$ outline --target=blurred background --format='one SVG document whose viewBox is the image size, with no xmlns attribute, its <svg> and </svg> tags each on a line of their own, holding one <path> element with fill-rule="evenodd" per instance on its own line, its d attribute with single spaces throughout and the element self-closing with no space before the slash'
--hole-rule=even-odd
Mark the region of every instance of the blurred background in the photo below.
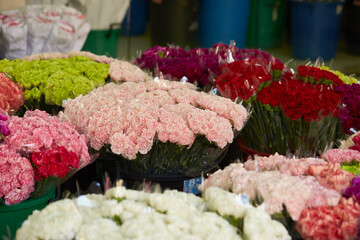
<svg viewBox="0 0 360 240">
<path fill-rule="evenodd" d="M 284 62 L 294 61 L 298 64 L 303 64 L 320 57 L 330 66 L 347 74 L 360 75 L 360 0 L 354 0 L 223 0 L 86 0 L 15 0 L 11 1 L 3 0 L 0 4 L 1 12 L 35 4 L 62 4 L 75 9 L 85 15 L 90 24 L 90 30 L 82 49 L 97 54 L 103 54 L 121 59 L 133 60 L 147 49 L 156 45 L 165 46 L 170 44 L 180 46 L 186 49 L 198 47 L 210 47 L 216 43 L 235 44 L 240 48 L 256 48 L 269 52 Z"/>
</svg>

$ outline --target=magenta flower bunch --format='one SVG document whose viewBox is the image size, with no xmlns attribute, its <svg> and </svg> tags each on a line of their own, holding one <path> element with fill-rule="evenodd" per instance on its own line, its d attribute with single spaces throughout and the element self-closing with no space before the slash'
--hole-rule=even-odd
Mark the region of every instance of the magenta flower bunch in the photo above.
<svg viewBox="0 0 360 240">
<path fill-rule="evenodd" d="M 210 48 L 197 48 L 187 51 L 177 46 L 162 47 L 156 46 L 145 51 L 140 57 L 136 59 L 134 63 L 143 69 L 147 69 L 153 73 L 155 77 L 163 76 L 167 79 L 178 81 L 185 76 L 191 84 L 192 83 L 197 82 L 201 88 L 209 84 L 214 85 L 215 78 L 222 73 L 221 66 L 233 60 L 245 60 L 259 58 L 264 59 L 268 64 L 270 70 L 274 64 L 282 64 L 279 60 L 267 53 L 257 49 L 240 49 L 234 46 L 230 46 L 223 44 L 216 44 Z"/>
</svg>

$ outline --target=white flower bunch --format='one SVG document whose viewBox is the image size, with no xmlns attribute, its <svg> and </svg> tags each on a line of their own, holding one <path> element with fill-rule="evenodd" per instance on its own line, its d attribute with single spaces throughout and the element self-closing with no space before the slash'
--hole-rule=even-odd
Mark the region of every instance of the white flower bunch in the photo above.
<svg viewBox="0 0 360 240">
<path fill-rule="evenodd" d="M 72 200 L 62 200 L 48 205 L 46 208 L 41 211 L 35 210 L 22 225 L 22 227 L 18 230 L 16 235 L 16 239 L 32 239 L 41 239 L 48 240 L 52 239 L 61 240 L 68 240 L 73 239 L 79 231 L 83 223 L 84 218 L 78 209 L 76 203 Z"/>
<path fill-rule="evenodd" d="M 239 194 L 232 193 L 228 191 L 215 187 L 210 187 L 205 190 L 204 195 L 205 200 L 209 209 L 218 213 L 222 216 L 232 216 L 236 219 L 244 218 L 243 227 L 244 237 L 249 240 L 260 240 L 264 239 L 285 240 L 291 239 L 285 227 L 280 222 L 271 219 L 270 215 L 263 210 L 263 206 L 255 207 L 250 204 L 249 199 Z"/>
<path fill-rule="evenodd" d="M 17 232 L 16 239 L 26 240 L 39 239 L 49 240 L 112 239 L 174 239 L 189 240 L 212 239 L 232 239 L 237 240 L 241 239 L 236 228 L 223 218 L 214 212 L 204 211 L 204 200 L 193 195 L 170 190 L 163 193 L 147 193 L 139 191 L 127 190 L 123 186 L 107 190 L 106 195 L 87 195 L 71 200 L 61 200 L 50 204 L 41 211 L 36 211 L 24 222 L 22 227 Z"/>
</svg>

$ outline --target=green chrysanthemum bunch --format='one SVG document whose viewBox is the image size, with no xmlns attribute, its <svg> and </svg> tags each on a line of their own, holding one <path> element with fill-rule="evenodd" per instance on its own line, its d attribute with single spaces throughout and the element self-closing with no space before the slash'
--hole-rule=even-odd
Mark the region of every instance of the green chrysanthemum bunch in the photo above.
<svg viewBox="0 0 360 240">
<path fill-rule="evenodd" d="M 25 102 L 26 108 L 33 109 L 35 108 L 45 110 L 49 110 L 49 106 L 61 106 L 64 100 L 75 97 L 81 94 L 86 94 L 95 88 L 104 85 L 108 75 L 109 65 L 102 63 L 98 63 L 87 57 L 82 56 L 70 57 L 72 58 L 60 59 L 40 60 L 30 61 L 17 59 L 12 61 L 5 59 L 0 61 L 0 72 L 5 72 L 11 76 L 13 80 L 21 86 L 24 92 Z"/>
</svg>

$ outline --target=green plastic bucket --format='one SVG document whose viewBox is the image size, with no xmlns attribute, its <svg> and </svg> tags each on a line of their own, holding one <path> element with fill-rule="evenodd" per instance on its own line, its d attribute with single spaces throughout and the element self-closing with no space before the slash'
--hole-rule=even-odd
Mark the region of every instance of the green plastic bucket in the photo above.
<svg viewBox="0 0 360 240">
<path fill-rule="evenodd" d="M 120 34 L 120 28 L 114 28 L 110 27 L 110 29 L 104 30 L 91 30 L 88 35 L 87 39 L 82 49 L 82 51 L 88 51 L 95 54 L 100 55 L 105 55 L 109 57 L 117 58 L 118 42 Z"/>
<path fill-rule="evenodd" d="M 0 240 L 3 236 L 7 237 L 12 237 L 8 239 L 14 239 L 16 234 L 17 230 L 27 218 L 35 210 L 40 210 L 44 208 L 48 204 L 49 200 L 55 198 L 55 188 L 46 194 L 39 198 L 31 199 L 23 201 L 17 204 L 6 206 L 8 205 L 0 205 Z M 8 228 L 10 231 L 8 233 Z"/>
<path fill-rule="evenodd" d="M 286 2 L 285 0 L 251 0 L 249 23 L 247 41 L 247 47 L 252 48 L 270 48 L 281 47 L 284 41 L 285 8 Z"/>
</svg>

